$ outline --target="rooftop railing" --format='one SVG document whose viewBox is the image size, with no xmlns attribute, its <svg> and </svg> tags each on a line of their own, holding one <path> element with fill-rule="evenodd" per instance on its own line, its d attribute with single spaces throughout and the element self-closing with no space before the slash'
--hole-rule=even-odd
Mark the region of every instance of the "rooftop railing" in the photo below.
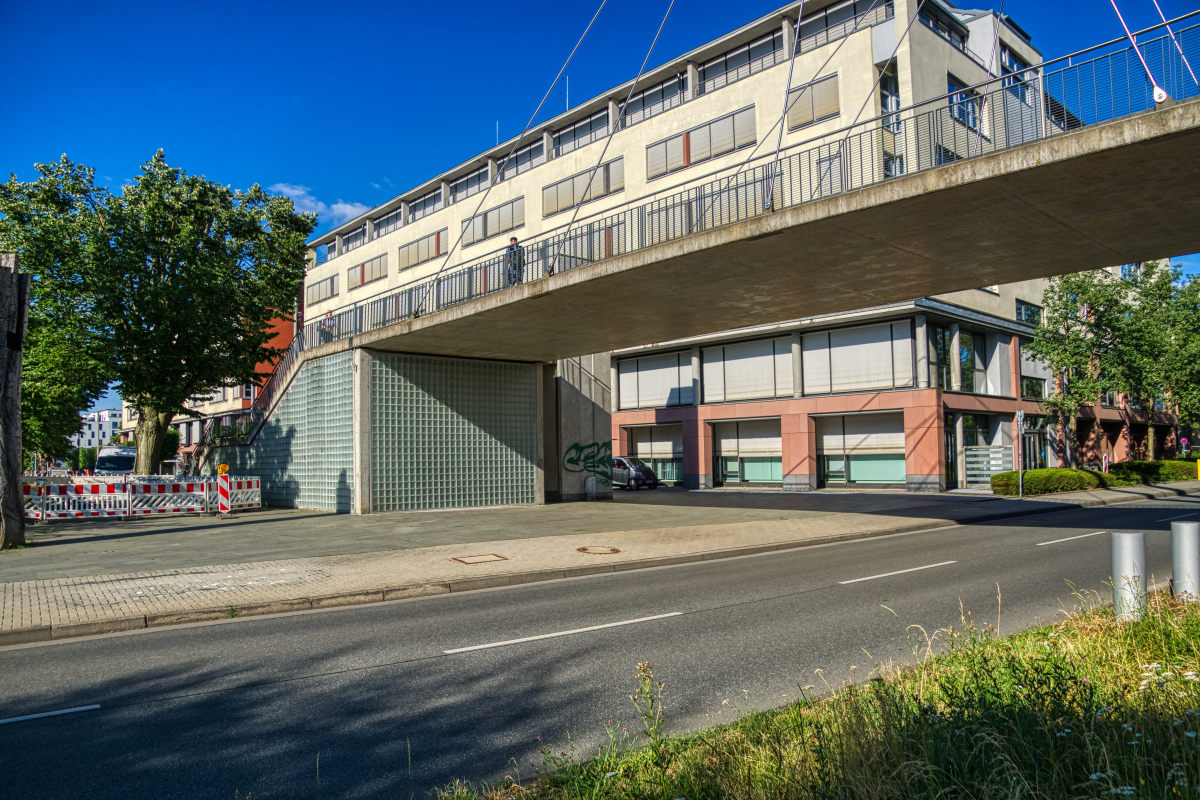
<svg viewBox="0 0 1200 800">
<path fill-rule="evenodd" d="M 254 413 L 261 417 L 272 405 L 302 351 L 510 289 L 525 282 L 568 271 L 634 251 L 952 163 L 983 156 L 1155 108 L 1153 89 L 1132 46 L 1121 47 L 1114 41 L 1014 74 L 999 77 L 962 90 L 796 144 L 776 165 L 770 152 L 762 154 L 738 172 L 609 214 L 585 219 L 567 231 L 552 233 L 528 243 L 513 252 L 506 251 L 363 302 L 304 326 L 255 400 Z M 1176 101 L 1200 96 L 1200 91 L 1168 35 L 1138 44 L 1157 81 Z M 1189 61 L 1200 65 L 1200 28 L 1198 24 L 1175 33 Z"/>
</svg>

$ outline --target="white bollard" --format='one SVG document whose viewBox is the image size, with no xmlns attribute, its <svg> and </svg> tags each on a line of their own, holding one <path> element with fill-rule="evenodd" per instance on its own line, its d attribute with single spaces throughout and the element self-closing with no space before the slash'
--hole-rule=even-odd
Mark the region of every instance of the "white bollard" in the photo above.
<svg viewBox="0 0 1200 800">
<path fill-rule="evenodd" d="M 1172 526 L 1172 583 L 1175 597 L 1188 602 L 1200 602 L 1200 521 L 1173 521 Z"/>
<path fill-rule="evenodd" d="M 1144 614 L 1146 604 L 1145 589 L 1145 532 L 1111 532 L 1112 576 L 1114 599 L 1114 609 L 1117 619 L 1123 621 L 1140 620 Z"/>
</svg>

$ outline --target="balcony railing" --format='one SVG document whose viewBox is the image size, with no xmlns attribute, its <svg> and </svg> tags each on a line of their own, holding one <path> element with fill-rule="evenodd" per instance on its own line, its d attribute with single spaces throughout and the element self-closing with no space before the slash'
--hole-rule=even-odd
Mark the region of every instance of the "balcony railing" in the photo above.
<svg viewBox="0 0 1200 800">
<path fill-rule="evenodd" d="M 972 127 L 961 123 L 961 102 L 948 95 L 804 142 L 775 166 L 767 153 L 743 171 L 581 223 L 565 232 L 552 233 L 522 246 L 516 259 L 498 253 L 309 323 L 294 340 L 253 403 L 259 419 L 270 408 L 302 351 L 505 290 L 517 284 L 586 266 L 640 249 L 959 161 L 975 158 L 1155 108 L 1151 86 L 1132 47 L 1115 48 L 1112 42 L 1082 52 L 1092 57 L 1074 64 L 1081 54 L 1073 54 L 1027 71 L 1016 92 L 1013 76 L 999 76 L 972 88 Z M 1200 86 L 1193 82 L 1168 36 L 1138 44 L 1162 87 L 1177 100 L 1200 96 Z M 1175 33 L 1190 61 L 1200 64 L 1200 25 Z"/>
</svg>

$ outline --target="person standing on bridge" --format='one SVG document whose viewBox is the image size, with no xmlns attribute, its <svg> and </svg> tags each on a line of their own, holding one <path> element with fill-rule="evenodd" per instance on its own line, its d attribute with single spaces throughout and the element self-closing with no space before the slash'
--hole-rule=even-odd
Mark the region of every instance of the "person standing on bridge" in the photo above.
<svg viewBox="0 0 1200 800">
<path fill-rule="evenodd" d="M 505 252 L 505 261 L 508 287 L 514 286 L 523 282 L 524 260 L 524 254 L 516 236 L 510 238 L 510 243 Z"/>
</svg>

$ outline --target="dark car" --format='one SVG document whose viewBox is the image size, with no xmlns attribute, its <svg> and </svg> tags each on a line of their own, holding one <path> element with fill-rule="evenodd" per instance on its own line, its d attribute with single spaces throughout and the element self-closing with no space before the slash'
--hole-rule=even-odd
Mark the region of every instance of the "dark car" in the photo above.
<svg viewBox="0 0 1200 800">
<path fill-rule="evenodd" d="M 614 457 L 613 462 L 613 487 L 620 486 L 634 490 L 644 487 L 652 489 L 658 488 L 660 482 L 653 470 L 641 459 L 629 457 Z"/>
</svg>

